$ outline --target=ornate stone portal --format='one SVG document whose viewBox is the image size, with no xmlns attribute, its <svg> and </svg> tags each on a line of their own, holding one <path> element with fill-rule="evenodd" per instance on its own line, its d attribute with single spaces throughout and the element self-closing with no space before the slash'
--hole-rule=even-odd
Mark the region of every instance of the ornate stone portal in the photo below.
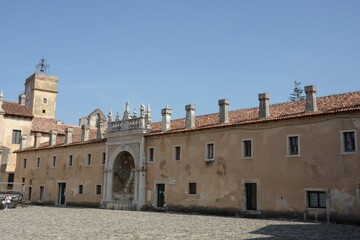
<svg viewBox="0 0 360 240">
<path fill-rule="evenodd" d="M 107 132 L 104 136 L 108 139 L 106 144 L 107 154 L 104 179 L 104 190 L 101 207 L 111 209 L 135 210 L 139 210 L 145 203 L 146 166 L 145 162 L 144 139 L 144 135 L 151 131 L 150 125 L 151 121 L 151 114 L 149 105 L 145 111 L 145 105 L 141 105 L 139 118 L 136 113 L 136 109 L 131 117 L 129 107 L 128 101 L 121 121 L 117 112 L 116 117 L 113 121 L 111 111 L 108 115 L 109 119 Z"/>
</svg>

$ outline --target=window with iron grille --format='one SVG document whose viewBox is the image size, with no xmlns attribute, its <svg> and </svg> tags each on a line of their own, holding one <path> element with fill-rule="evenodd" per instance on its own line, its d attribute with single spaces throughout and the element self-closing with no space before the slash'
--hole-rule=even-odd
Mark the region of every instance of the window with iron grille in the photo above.
<svg viewBox="0 0 360 240">
<path fill-rule="evenodd" d="M 245 139 L 243 140 L 242 141 L 242 158 L 252 158 L 253 152 L 252 148 L 253 148 L 252 140 L 250 139 Z"/>
<path fill-rule="evenodd" d="M 20 144 L 21 138 L 21 130 L 13 130 L 12 137 L 12 144 Z"/>
<path fill-rule="evenodd" d="M 342 134 L 342 149 L 344 153 L 349 153 L 356 152 L 356 132 L 354 131 L 343 131 Z"/>
<path fill-rule="evenodd" d="M 299 136 L 288 136 L 288 155 L 294 156 L 295 154 L 295 156 L 299 155 Z"/>
<path fill-rule="evenodd" d="M 326 208 L 326 199 L 327 197 L 326 192 L 320 191 L 307 191 L 307 195 L 308 205 L 309 208 Z"/>
</svg>

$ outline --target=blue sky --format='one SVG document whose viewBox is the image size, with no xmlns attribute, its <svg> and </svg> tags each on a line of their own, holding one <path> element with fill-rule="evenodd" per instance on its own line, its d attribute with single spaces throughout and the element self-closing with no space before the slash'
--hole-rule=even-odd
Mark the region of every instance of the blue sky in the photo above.
<svg viewBox="0 0 360 240">
<path fill-rule="evenodd" d="M 173 109 L 173 118 L 185 118 L 185 105 L 192 103 L 197 106 L 196 115 L 218 112 L 218 99 L 229 98 L 231 110 L 258 106 L 258 93 L 270 92 L 270 103 L 287 102 L 296 80 L 304 85 L 316 85 L 320 96 L 360 90 L 360 0 L 298 0 L 247 0 L 204 0 L 84 1 L 15 0 L 0 2 L 0 85 L 6 101 L 15 101 L 24 88 L 24 80 L 33 73 L 40 58 L 44 55 L 50 66 L 50 73 L 59 77 L 59 88 L 56 118 L 70 124 L 78 124 L 78 119 L 99 108 L 106 114 L 112 108 L 114 116 L 118 110 L 122 116 L 127 99 L 130 103 L 130 108 L 138 111 L 141 103 L 150 103 L 154 121 L 161 121 L 161 109 L 168 105 Z"/>
</svg>

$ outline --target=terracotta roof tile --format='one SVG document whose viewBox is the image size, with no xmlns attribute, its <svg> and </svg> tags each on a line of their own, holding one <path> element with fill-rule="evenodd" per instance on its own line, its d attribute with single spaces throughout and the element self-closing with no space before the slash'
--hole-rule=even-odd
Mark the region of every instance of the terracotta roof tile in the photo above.
<svg viewBox="0 0 360 240">
<path fill-rule="evenodd" d="M 219 117 L 218 113 L 199 116 L 196 117 L 196 126 L 190 130 L 194 130 L 222 126 L 246 124 L 266 121 L 270 121 L 284 119 L 314 115 L 318 115 L 337 112 L 360 110 L 360 91 L 352 92 L 322 97 L 318 97 L 317 100 L 318 111 L 314 113 L 305 113 L 305 100 L 270 105 L 270 117 L 263 119 L 259 119 L 258 115 L 259 111 L 259 108 L 253 108 L 231 111 L 229 111 L 229 122 L 224 124 L 219 124 Z M 185 129 L 185 118 L 181 119 L 176 119 L 171 121 L 171 129 L 165 133 L 184 131 L 188 131 L 191 129 Z M 161 131 L 162 122 L 156 122 L 151 125 L 153 131 L 147 135 L 164 134 Z"/>
<path fill-rule="evenodd" d="M 16 116 L 27 117 L 32 118 L 33 116 L 30 110 L 29 110 L 24 106 L 20 104 L 17 103 L 4 101 L 2 107 L 5 112 L 6 115 L 11 115 Z"/>
<path fill-rule="evenodd" d="M 64 124 L 57 120 L 44 118 L 34 117 L 32 123 L 32 132 L 48 133 L 53 130 L 57 131 L 57 142 L 60 143 L 64 142 L 65 129 L 68 128 L 72 128 L 73 130 L 73 134 L 72 136 L 73 142 L 77 142 L 81 141 L 81 127 L 72 125 Z M 92 140 L 96 138 L 96 129 L 94 128 L 90 128 L 89 136 L 89 140 Z"/>
</svg>

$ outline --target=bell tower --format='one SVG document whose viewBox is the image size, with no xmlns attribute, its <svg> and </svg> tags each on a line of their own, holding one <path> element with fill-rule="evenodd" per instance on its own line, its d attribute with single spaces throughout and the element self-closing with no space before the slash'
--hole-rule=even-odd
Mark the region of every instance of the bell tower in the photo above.
<svg viewBox="0 0 360 240">
<path fill-rule="evenodd" d="M 25 105 L 32 113 L 35 117 L 50 118 L 55 119 L 56 109 L 56 103 L 58 83 L 58 79 L 56 76 L 48 75 L 48 71 L 49 65 L 45 61 L 44 56 L 37 65 L 35 73 L 26 79 L 25 86 L 25 94 L 26 96 Z"/>
</svg>

